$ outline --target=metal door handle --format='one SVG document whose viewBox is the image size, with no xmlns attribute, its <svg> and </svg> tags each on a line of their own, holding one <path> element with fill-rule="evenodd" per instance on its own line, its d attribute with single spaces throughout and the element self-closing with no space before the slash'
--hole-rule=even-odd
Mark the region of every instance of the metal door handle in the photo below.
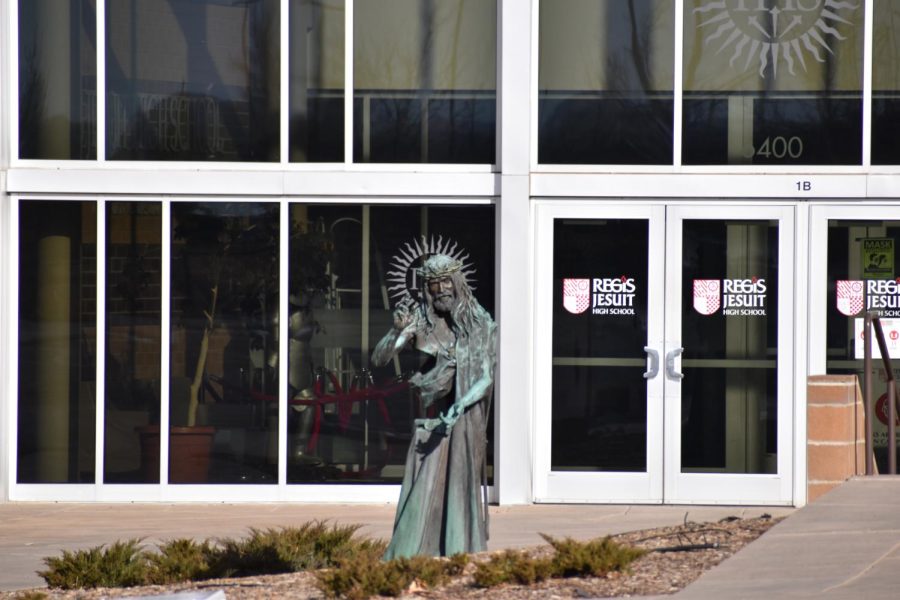
<svg viewBox="0 0 900 600">
<path fill-rule="evenodd" d="M 659 352 L 646 345 L 644 350 L 648 355 L 649 363 L 648 370 L 642 375 L 646 379 L 652 379 L 658 374 L 659 366 Z"/>
<path fill-rule="evenodd" d="M 666 356 L 666 372 L 668 377 L 675 380 L 679 380 L 684 377 L 683 373 L 677 372 L 675 370 L 675 358 L 683 352 L 683 348 L 679 347 L 671 350 Z"/>
</svg>

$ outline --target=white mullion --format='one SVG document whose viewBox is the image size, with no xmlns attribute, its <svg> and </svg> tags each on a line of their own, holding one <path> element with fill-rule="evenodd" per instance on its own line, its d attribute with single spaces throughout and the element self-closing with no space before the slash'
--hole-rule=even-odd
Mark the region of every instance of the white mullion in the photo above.
<svg viewBox="0 0 900 600">
<path fill-rule="evenodd" d="M 531 107 L 530 114 L 531 126 L 529 134 L 529 141 L 530 167 L 533 171 L 538 165 L 539 111 L 539 89 L 540 33 L 539 25 L 540 13 L 540 0 L 534 0 L 532 8 L 531 31 L 531 41 L 529 45 L 531 49 L 530 78 Z M 505 36 L 502 25 L 503 19 L 498 17 L 498 73 L 502 73 L 502 64 L 503 40 Z M 499 78 L 498 109 L 499 117 L 497 121 L 500 128 L 497 132 L 502 132 L 505 125 L 500 107 L 502 95 L 507 92 L 503 89 L 503 79 L 502 74 Z M 502 174 L 501 148 L 497 155 L 497 161 L 501 166 L 500 170 Z M 504 6 L 502 0 L 498 0 L 498 6 Z M 502 139 L 502 135 L 497 134 L 498 139 Z"/>
<path fill-rule="evenodd" d="M 289 260 L 290 204 L 285 198 L 280 201 L 279 266 L 279 281 L 278 348 L 278 390 L 276 396 L 278 400 L 278 429 L 277 476 L 278 486 L 284 486 L 287 482 L 288 418 L 287 392 L 288 388 L 289 340 L 290 317 L 289 312 Z"/>
<path fill-rule="evenodd" d="M 344 64 L 345 68 L 344 81 L 344 162 L 347 166 L 353 163 L 353 139 L 354 121 L 353 117 L 354 93 L 353 66 L 353 24 L 354 0 L 346 0 L 345 9 L 345 28 L 344 37 L 345 51 Z"/>
<path fill-rule="evenodd" d="M 289 163 L 289 137 L 290 109 L 290 72 L 289 68 L 290 46 L 289 21 L 290 15 L 289 0 L 280 0 L 280 138 L 280 161 L 283 165 Z"/>
<path fill-rule="evenodd" d="M 19 219 L 20 198 L 12 197 L 9 203 L 9 218 L 7 222 L 7 244 L 4 256 L 4 271 L 7 275 L 8 291 L 5 295 L 8 310 L 2 314 L 8 329 L 7 348 L 7 380 L 6 399 L 8 406 L 6 412 L 8 418 L 7 427 L 8 444 L 5 449 L 0 449 L 0 456 L 6 451 L 8 479 L 5 486 L 0 483 L 0 489 L 6 489 L 7 497 L 0 500 L 12 499 L 12 488 L 16 486 L 17 480 L 18 430 L 18 367 L 19 363 L 18 344 L 19 298 Z"/>
<path fill-rule="evenodd" d="M 673 165 L 679 168 L 682 164 L 682 144 L 683 96 L 683 58 L 684 46 L 683 42 L 684 14 L 683 1 L 676 1 L 674 5 L 674 53 L 673 88 Z"/>
<path fill-rule="evenodd" d="M 106 199 L 101 199 L 96 202 L 96 236 L 95 245 L 96 249 L 95 302 L 95 402 L 96 409 L 95 422 L 95 484 L 103 484 L 104 463 L 105 427 L 105 372 L 106 340 L 105 336 L 106 326 L 105 322 L 106 312 L 105 304 L 106 274 L 105 270 L 106 260 Z"/>
<path fill-rule="evenodd" d="M 160 383 L 160 421 L 159 426 L 160 436 L 160 447 L 159 451 L 160 463 L 159 484 L 164 485 L 168 483 L 170 404 L 169 405 L 170 387 L 171 314 L 171 201 L 162 201 L 161 262 L 161 297 L 160 342 L 161 346 Z"/>
<path fill-rule="evenodd" d="M 862 164 L 865 168 L 871 165 L 871 143 L 873 84 L 873 58 L 874 0 L 866 0 L 864 7 L 864 39 L 863 62 L 862 119 Z"/>
<path fill-rule="evenodd" d="M 96 37 L 95 41 L 96 51 L 96 89 L 95 93 L 96 99 L 96 161 L 103 162 L 106 158 L 106 124 L 105 120 L 106 104 L 105 47 L 105 19 L 106 5 L 105 0 L 96 0 Z"/>
<path fill-rule="evenodd" d="M 8 54 L 7 65 L 10 83 L 9 104 L 10 109 L 8 121 L 10 129 L 10 156 L 13 162 L 19 159 L 19 95 L 18 64 L 19 60 L 18 51 L 18 1 L 10 1 L 8 5 L 10 10 L 8 27 L 9 35 L 7 43 Z"/>
</svg>

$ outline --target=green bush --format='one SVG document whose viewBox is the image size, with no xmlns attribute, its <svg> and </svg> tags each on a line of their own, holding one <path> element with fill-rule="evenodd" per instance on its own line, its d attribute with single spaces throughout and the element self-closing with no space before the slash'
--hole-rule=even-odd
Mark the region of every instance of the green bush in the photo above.
<svg viewBox="0 0 900 600">
<path fill-rule="evenodd" d="M 214 544 L 209 541 L 199 543 L 189 539 L 177 539 L 161 544 L 155 552 L 141 550 L 139 539 L 114 543 L 106 549 L 102 546 L 75 552 L 64 551 L 62 557 L 50 557 L 43 559 L 48 569 L 38 573 L 51 588 L 73 589 L 99 587 L 128 587 L 150 583 L 163 584 L 223 577 L 282 573 L 336 566 L 346 560 L 369 556 L 380 557 L 385 550 L 386 541 L 354 537 L 360 525 L 331 526 L 321 521 L 314 521 L 295 528 L 252 530 L 246 539 L 223 539 Z"/>
<path fill-rule="evenodd" d="M 555 549 L 556 553 L 553 558 L 554 576 L 559 577 L 593 576 L 598 577 L 603 576 L 612 571 L 625 571 L 633 561 L 647 553 L 643 550 L 618 544 L 607 537 L 586 542 L 579 542 L 569 538 L 558 540 L 546 534 L 540 534 Z"/>
<path fill-rule="evenodd" d="M 140 547 L 141 539 L 132 539 L 124 542 L 118 541 L 106 548 L 102 545 L 93 548 L 73 552 L 63 551 L 62 557 L 48 557 L 43 560 L 49 569 L 37 573 L 53 588 L 72 589 L 102 587 L 128 587 L 142 584 L 146 581 L 148 566 L 145 553 Z"/>
<path fill-rule="evenodd" d="M 474 581 L 477 587 L 491 587 L 506 583 L 515 583 L 523 585 L 528 585 L 545 580 L 553 575 L 553 563 L 551 558 L 532 558 L 525 552 L 508 550 L 498 555 L 492 556 L 489 561 L 479 563 L 474 574 Z"/>
<path fill-rule="evenodd" d="M 227 539 L 220 541 L 221 549 L 214 558 L 211 567 L 216 576 L 243 576 L 298 571 L 336 566 L 343 558 L 368 554 L 382 555 L 387 543 L 379 540 L 353 538 L 360 525 L 330 526 L 321 521 L 314 521 L 297 528 L 289 528 L 260 530 L 252 529 L 249 537 L 241 540 Z"/>
<path fill-rule="evenodd" d="M 544 534 L 540 534 L 555 549 L 553 557 L 541 558 L 532 558 L 526 552 L 508 551 L 494 556 L 488 561 L 479 564 L 474 575 L 475 584 L 480 587 L 491 587 L 506 583 L 529 585 L 551 577 L 558 578 L 582 576 L 603 576 L 612 571 L 625 571 L 634 560 L 647 553 L 643 550 L 617 544 L 608 537 L 581 543 L 570 538 L 559 540 Z"/>
<path fill-rule="evenodd" d="M 160 545 L 157 553 L 148 553 L 149 570 L 147 579 L 149 583 L 164 585 L 174 583 L 212 578 L 210 562 L 214 560 L 217 550 L 210 545 L 209 541 L 198 543 L 191 539 L 181 538 L 166 542 Z"/>
<path fill-rule="evenodd" d="M 451 578 L 462 573 L 468 561 L 468 557 L 461 553 L 448 559 L 427 557 L 400 558 L 382 562 L 379 553 L 369 553 L 364 555 L 346 558 L 337 568 L 320 572 L 317 576 L 318 587 L 328 598 L 341 597 L 353 600 L 361 600 L 376 595 L 397 597 L 401 595 L 414 581 L 426 587 L 436 587 L 449 582 Z"/>
</svg>

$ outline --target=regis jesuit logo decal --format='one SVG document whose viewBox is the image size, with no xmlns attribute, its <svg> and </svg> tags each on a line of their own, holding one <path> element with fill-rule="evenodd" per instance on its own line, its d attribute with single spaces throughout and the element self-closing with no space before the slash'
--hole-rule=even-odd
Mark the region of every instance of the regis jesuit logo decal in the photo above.
<svg viewBox="0 0 900 600">
<path fill-rule="evenodd" d="M 702 315 L 711 315 L 719 310 L 720 306 L 720 280 L 693 280 L 693 306 L 696 311 Z"/>
<path fill-rule="evenodd" d="M 573 314 L 580 314 L 586 311 L 590 305 L 590 279 L 583 279 L 567 278 L 563 280 L 563 305 L 566 310 Z"/>
<path fill-rule="evenodd" d="M 613 278 L 563 278 L 563 307 L 572 314 L 580 314 L 586 312 L 589 307 L 593 315 L 635 315 L 634 301 L 636 292 L 636 286 L 634 278 L 624 275 Z"/>
<path fill-rule="evenodd" d="M 766 316 L 767 283 L 764 278 L 753 277 L 748 279 L 699 279 L 693 280 L 693 306 L 696 312 L 705 316 L 713 315 L 722 307 L 722 313 L 726 316 Z"/>
<path fill-rule="evenodd" d="M 864 286 L 863 281 L 855 280 L 840 280 L 836 282 L 837 286 L 837 308 L 839 312 L 847 316 L 854 316 L 858 314 L 862 311 L 864 304 Z"/>
</svg>

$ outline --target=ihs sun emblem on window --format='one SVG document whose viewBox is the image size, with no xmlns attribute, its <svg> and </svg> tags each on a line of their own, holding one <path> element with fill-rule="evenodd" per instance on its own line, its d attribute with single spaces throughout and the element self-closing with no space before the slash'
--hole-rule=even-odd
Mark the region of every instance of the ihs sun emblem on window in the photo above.
<svg viewBox="0 0 900 600">
<path fill-rule="evenodd" d="M 455 242 L 449 239 L 422 236 L 404 244 L 390 260 L 390 267 L 386 274 L 387 284 L 386 292 L 391 296 L 394 306 L 405 305 L 409 307 L 417 304 L 422 300 L 421 296 L 422 282 L 419 275 L 419 270 L 426 259 L 435 254 L 444 254 L 459 261 L 462 265 L 461 273 L 471 290 L 475 291 L 474 280 L 475 270 L 468 260 L 470 255 Z"/>
<path fill-rule="evenodd" d="M 716 55 L 727 51 L 731 54 L 729 64 L 734 69 L 748 70 L 756 64 L 761 78 L 768 68 L 776 76 L 781 62 L 792 76 L 797 74 L 797 64 L 806 73 L 808 58 L 820 63 L 826 63 L 826 54 L 833 54 L 837 43 L 848 38 L 840 30 L 854 27 L 852 18 L 860 3 L 831 0 L 719 0 L 705 2 L 693 10 L 699 30 L 704 31 L 703 44 L 705 50 L 714 49 Z"/>
</svg>

